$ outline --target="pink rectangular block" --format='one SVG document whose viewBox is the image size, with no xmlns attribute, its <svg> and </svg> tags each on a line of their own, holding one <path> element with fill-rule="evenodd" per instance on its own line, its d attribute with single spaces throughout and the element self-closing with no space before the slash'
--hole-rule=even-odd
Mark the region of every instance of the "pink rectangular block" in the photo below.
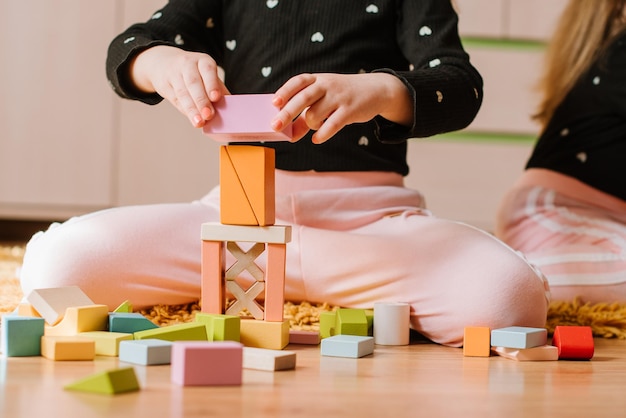
<svg viewBox="0 0 626 418">
<path fill-rule="evenodd" d="M 201 296 L 200 303 L 202 312 L 216 314 L 224 314 L 224 309 L 225 297 L 223 280 L 225 269 L 224 241 L 207 241 L 203 240 L 201 244 Z"/>
<path fill-rule="evenodd" d="M 203 341 L 180 341 L 173 343 L 171 357 L 171 378 L 172 382 L 182 386 L 240 385 L 242 381 L 243 355 L 243 344 L 232 341 L 217 341 L 213 342 Z"/>
<path fill-rule="evenodd" d="M 286 244 L 277 244 L 267 243 L 267 262 L 265 278 L 265 321 L 274 322 L 282 322 L 284 313 L 285 276 L 286 250 Z"/>
<path fill-rule="evenodd" d="M 247 142 L 270 141 L 289 141 L 292 136 L 292 127 L 290 123 L 282 132 L 275 132 L 271 127 L 271 122 L 279 111 L 271 102 L 273 94 L 247 94 L 245 95 L 227 95 L 213 105 L 217 113 L 214 118 L 204 126 L 203 132 L 212 139 L 222 142 Z"/>
<path fill-rule="evenodd" d="M 319 332 L 311 331 L 289 330 L 289 344 L 313 345 L 319 345 L 321 340 Z"/>
</svg>

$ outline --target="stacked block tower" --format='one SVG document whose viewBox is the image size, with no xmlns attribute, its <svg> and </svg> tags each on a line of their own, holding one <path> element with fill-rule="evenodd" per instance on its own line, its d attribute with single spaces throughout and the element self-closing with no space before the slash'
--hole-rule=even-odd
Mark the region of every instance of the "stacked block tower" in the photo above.
<svg viewBox="0 0 626 418">
<path fill-rule="evenodd" d="M 201 227 L 202 250 L 201 269 L 202 282 L 201 299 L 202 313 L 238 315 L 243 311 L 249 313 L 252 318 L 241 318 L 241 341 L 245 346 L 275 349 L 282 349 L 289 343 L 289 324 L 283 317 L 285 278 L 286 246 L 291 239 L 291 226 L 275 225 L 275 190 L 274 186 L 275 154 L 272 148 L 251 145 L 233 144 L 237 142 L 268 141 L 288 141 L 291 137 L 290 127 L 279 133 L 272 131 L 269 123 L 278 111 L 271 103 L 271 95 L 236 95 L 224 97 L 216 106 L 216 118 L 204 128 L 204 133 L 215 140 L 226 143 L 220 147 L 220 222 L 204 223 Z M 255 260 L 265 253 L 265 268 L 260 267 Z M 227 265 L 227 253 L 236 259 L 234 263 Z"/>
</svg>

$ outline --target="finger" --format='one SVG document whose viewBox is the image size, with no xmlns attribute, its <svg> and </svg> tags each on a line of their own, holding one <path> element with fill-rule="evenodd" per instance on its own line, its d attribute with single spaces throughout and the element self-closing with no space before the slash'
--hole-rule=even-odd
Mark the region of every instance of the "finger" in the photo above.
<svg viewBox="0 0 626 418">
<path fill-rule="evenodd" d="M 188 96 L 192 103 L 186 102 L 188 115 L 193 115 L 192 123 L 196 126 L 203 125 L 206 120 L 205 116 L 211 117 L 214 111 L 206 89 L 204 81 L 200 73 L 196 68 L 192 71 L 187 71 L 183 73 L 183 79 Z"/>
<path fill-rule="evenodd" d="M 275 92 L 273 100 L 274 105 L 281 108 L 295 95 L 302 90 L 315 82 L 315 77 L 311 74 L 300 74 L 289 79 Z"/>
<path fill-rule="evenodd" d="M 291 142 L 296 142 L 305 136 L 310 130 L 310 129 L 303 117 L 299 117 L 292 123 L 292 137 Z"/>
<path fill-rule="evenodd" d="M 171 86 L 172 96 L 169 100 L 178 110 L 188 118 L 194 127 L 199 127 L 203 126 L 203 120 L 199 110 L 196 106 L 187 89 L 183 79 L 173 81 Z"/>
<path fill-rule="evenodd" d="M 312 138 L 312 142 L 318 144 L 325 142 L 330 139 L 339 132 L 342 128 L 346 126 L 346 120 L 342 114 L 340 110 L 333 112 L 328 118 L 326 118 L 323 122 L 319 128 L 314 134 Z"/>
</svg>

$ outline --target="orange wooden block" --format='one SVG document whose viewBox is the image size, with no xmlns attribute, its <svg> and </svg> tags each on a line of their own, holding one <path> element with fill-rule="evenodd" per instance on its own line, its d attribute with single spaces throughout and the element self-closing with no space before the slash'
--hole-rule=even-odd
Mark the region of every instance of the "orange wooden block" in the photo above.
<svg viewBox="0 0 626 418">
<path fill-rule="evenodd" d="M 463 355 L 470 357 L 489 357 L 491 349 L 490 336 L 491 338 L 491 331 L 489 327 L 464 327 L 464 334 Z"/>
<path fill-rule="evenodd" d="M 220 220 L 222 224 L 239 225 L 273 225 L 275 221 L 275 153 L 273 149 L 260 146 L 237 145 L 235 146 L 221 146 L 220 151 Z"/>
</svg>

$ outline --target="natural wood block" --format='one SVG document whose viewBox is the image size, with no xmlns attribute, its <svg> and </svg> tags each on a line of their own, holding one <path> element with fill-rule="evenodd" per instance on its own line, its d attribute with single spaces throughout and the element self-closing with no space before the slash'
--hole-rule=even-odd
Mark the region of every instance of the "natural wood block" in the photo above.
<svg viewBox="0 0 626 418">
<path fill-rule="evenodd" d="M 262 226 L 273 225 L 275 221 L 275 153 L 273 149 L 264 147 L 240 145 L 242 146 L 221 146 L 220 151 L 220 222 L 224 224 L 241 225 L 257 225 Z"/>
<path fill-rule="evenodd" d="M 296 366 L 296 353 L 292 351 L 275 350 L 251 347 L 243 347 L 243 368 L 267 371 L 277 371 L 294 369 Z"/>
<path fill-rule="evenodd" d="M 559 359 L 558 354 L 558 348 L 554 346 L 544 345 L 525 349 L 521 349 L 501 347 L 492 347 L 492 351 L 503 357 L 519 361 L 554 361 Z"/>
<path fill-rule="evenodd" d="M 16 357 L 39 356 L 41 352 L 41 338 L 44 334 L 45 323 L 43 318 L 29 317 L 23 317 L 15 315 L 2 315 L 0 331 L 0 351 L 7 357 Z"/>
<path fill-rule="evenodd" d="M 156 339 L 145 339 L 143 340 L 125 340 L 120 342 L 119 349 L 119 361 L 129 363 L 141 365 L 158 365 L 171 363 L 171 353 L 173 342 Z"/>
<path fill-rule="evenodd" d="M 173 343 L 171 362 L 171 381 L 182 386 L 236 385 L 241 385 L 242 379 L 243 345 L 234 341 L 205 342 L 195 342 L 182 341 Z"/>
<path fill-rule="evenodd" d="M 227 225 L 216 222 L 208 222 L 201 225 L 201 239 L 204 241 L 244 242 L 268 243 L 277 244 L 285 244 L 291 241 L 291 226 L 287 225 L 273 225 L 261 226 L 239 225 Z"/>
<path fill-rule="evenodd" d="M 46 358 L 56 361 L 85 361 L 94 360 L 96 353 L 96 345 L 95 341 L 75 336 L 42 336 L 41 341 L 41 355 Z"/>
<path fill-rule="evenodd" d="M 287 346 L 289 342 L 289 321 L 277 322 L 270 322 L 252 319 L 241 319 L 241 343 L 248 347 L 253 347 L 270 349 L 281 350 Z"/>
<path fill-rule="evenodd" d="M 48 325 L 55 325 L 62 319 L 66 312 L 67 308 L 93 305 L 94 303 L 78 286 L 69 286 L 67 287 L 36 289 L 32 291 L 27 295 L 26 299 L 33 307 L 45 320 Z"/>
<path fill-rule="evenodd" d="M 375 344 L 382 345 L 408 345 L 410 338 L 410 306 L 408 303 L 388 302 L 379 302 L 374 304 L 373 319 L 374 320 L 373 333 Z"/>
<path fill-rule="evenodd" d="M 190 323 L 176 324 L 137 332 L 133 334 L 135 340 L 150 339 L 160 339 L 168 341 L 181 341 L 185 340 L 190 341 L 208 341 L 205 324 L 192 322 Z"/>
<path fill-rule="evenodd" d="M 201 323 L 206 326 L 207 336 L 209 341 L 240 341 L 240 328 L 241 318 L 236 315 L 212 314 L 204 313 L 200 312 L 195 315 L 195 322 Z"/>
<path fill-rule="evenodd" d="M 133 340 L 133 334 L 131 333 L 112 332 L 104 331 L 92 331 L 90 332 L 83 332 L 78 334 L 78 337 L 93 341 L 94 341 L 96 355 L 117 357 L 119 353 L 119 345 L 122 340 Z"/>
<path fill-rule="evenodd" d="M 478 326 L 464 327 L 463 355 L 469 357 L 489 357 L 491 349 L 491 331 L 489 327 Z"/>
<path fill-rule="evenodd" d="M 491 344 L 492 346 L 523 349 L 545 345 L 547 341 L 547 330 L 543 328 L 523 327 L 514 326 L 491 330 Z"/>
<path fill-rule="evenodd" d="M 134 391 L 138 391 L 140 387 L 133 367 L 127 367 L 98 373 L 77 381 L 64 387 L 67 390 L 79 391 L 110 395 Z"/>
<path fill-rule="evenodd" d="M 222 142 L 290 141 L 292 137 L 292 127 L 291 123 L 283 131 L 275 132 L 271 127 L 271 122 L 280 110 L 272 104 L 273 94 L 241 94 L 239 95 L 226 95 L 219 101 L 213 104 L 216 114 L 214 118 L 203 127 L 203 132 L 212 139 Z"/>
<path fill-rule="evenodd" d="M 358 358 L 374 353 L 374 338 L 370 336 L 342 335 L 336 335 L 331 337 L 326 338 L 321 341 L 321 356 L 341 357 Z"/>
<path fill-rule="evenodd" d="M 556 346 L 558 350 L 558 358 L 570 360 L 588 360 L 592 358 L 594 354 L 594 343 L 592 329 L 587 326 L 556 326 L 553 336 L 552 345 Z"/>
<path fill-rule="evenodd" d="M 68 307 L 62 320 L 56 326 L 46 326 L 45 331 L 45 335 L 50 336 L 74 336 L 82 332 L 95 331 L 103 331 L 107 330 L 108 322 L 108 317 L 109 311 L 107 305 L 90 305 L 79 307 Z"/>
</svg>

